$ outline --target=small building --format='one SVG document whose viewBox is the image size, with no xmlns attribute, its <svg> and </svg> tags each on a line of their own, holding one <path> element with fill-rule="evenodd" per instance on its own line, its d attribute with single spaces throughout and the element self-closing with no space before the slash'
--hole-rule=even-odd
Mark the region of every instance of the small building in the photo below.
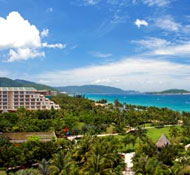
<svg viewBox="0 0 190 175">
<path fill-rule="evenodd" d="M 57 139 L 57 138 L 54 131 L 50 132 L 23 132 L 7 133 L 2 133 L 1 136 L 6 137 L 8 138 L 11 143 L 22 143 L 26 142 L 29 138 L 35 136 L 33 137 L 38 137 L 41 142 L 48 142 L 52 140 L 53 139 Z"/>
<path fill-rule="evenodd" d="M 171 144 L 169 140 L 168 140 L 164 134 L 163 133 L 159 139 L 156 144 L 157 148 L 161 149 L 162 148 L 166 146 Z"/>
</svg>

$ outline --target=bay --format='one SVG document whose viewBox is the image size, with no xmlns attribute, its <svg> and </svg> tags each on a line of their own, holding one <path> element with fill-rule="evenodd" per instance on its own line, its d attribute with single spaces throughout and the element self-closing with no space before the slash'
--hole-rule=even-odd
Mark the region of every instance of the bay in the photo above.
<svg viewBox="0 0 190 175">
<path fill-rule="evenodd" d="M 111 95 L 93 94 L 85 94 L 85 97 L 89 99 L 97 101 L 102 99 L 106 99 L 109 103 L 113 103 L 115 99 L 117 99 L 122 103 L 130 104 L 135 105 L 149 106 L 153 106 L 161 108 L 166 107 L 170 109 L 175 110 L 181 112 L 183 111 L 190 112 L 190 95 L 161 95 L 143 94 L 138 94 L 120 95 Z"/>
</svg>

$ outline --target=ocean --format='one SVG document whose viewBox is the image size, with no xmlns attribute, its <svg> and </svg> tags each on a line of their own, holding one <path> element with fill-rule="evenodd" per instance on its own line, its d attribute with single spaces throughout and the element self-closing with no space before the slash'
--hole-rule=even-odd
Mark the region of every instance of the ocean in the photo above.
<svg viewBox="0 0 190 175">
<path fill-rule="evenodd" d="M 190 95 L 156 95 L 142 94 L 138 94 L 120 95 L 107 95 L 89 94 L 85 94 L 85 97 L 89 99 L 96 100 L 106 99 L 109 103 L 113 103 L 115 99 L 117 99 L 122 103 L 130 104 L 134 105 L 151 106 L 160 107 L 158 108 L 166 107 L 170 109 L 175 110 L 181 112 L 183 111 L 190 112 Z"/>
</svg>

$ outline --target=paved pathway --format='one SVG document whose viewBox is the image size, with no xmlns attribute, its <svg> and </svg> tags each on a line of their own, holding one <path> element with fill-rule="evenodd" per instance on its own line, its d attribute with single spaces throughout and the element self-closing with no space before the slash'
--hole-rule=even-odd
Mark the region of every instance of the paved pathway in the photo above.
<svg viewBox="0 0 190 175">
<path fill-rule="evenodd" d="M 132 169 L 133 165 L 132 160 L 133 156 L 134 158 L 135 152 L 131 152 L 133 153 L 123 153 L 123 154 L 125 158 L 126 168 L 124 172 L 123 170 L 123 175 L 134 175 L 135 174 L 133 170 Z"/>
</svg>

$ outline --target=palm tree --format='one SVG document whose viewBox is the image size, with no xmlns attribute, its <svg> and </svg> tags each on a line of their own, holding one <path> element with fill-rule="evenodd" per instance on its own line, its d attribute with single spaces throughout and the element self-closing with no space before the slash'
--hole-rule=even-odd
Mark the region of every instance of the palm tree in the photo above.
<svg viewBox="0 0 190 175">
<path fill-rule="evenodd" d="M 50 175 L 49 168 L 49 162 L 45 160 L 47 159 L 42 159 L 41 163 L 40 163 L 38 168 L 40 171 L 42 175 Z"/>
<path fill-rule="evenodd" d="M 142 142 L 143 140 L 144 142 L 144 140 L 146 137 L 146 133 L 147 131 L 146 130 L 139 127 L 135 130 L 135 133 L 136 137 L 140 138 L 139 139 L 139 143 L 141 139 Z"/>
<path fill-rule="evenodd" d="M 49 167 L 50 173 L 52 175 L 68 175 L 70 174 L 72 162 L 70 152 L 66 151 L 61 151 L 55 155 L 54 156 L 54 157 L 51 162 L 51 166 Z"/>
<path fill-rule="evenodd" d="M 125 148 L 128 146 L 126 145 L 132 144 L 133 145 L 133 149 L 136 142 L 136 137 L 134 135 L 128 134 L 123 138 L 123 143 L 125 144 Z"/>
<path fill-rule="evenodd" d="M 180 129 L 175 126 L 171 126 L 173 127 L 170 127 L 169 132 L 170 136 L 174 138 L 177 138 L 175 137 L 179 136 L 180 132 Z"/>
<path fill-rule="evenodd" d="M 88 161 L 88 174 L 91 175 L 91 174 L 98 175 L 105 175 L 109 174 L 110 170 L 111 172 L 111 167 L 107 166 L 106 162 L 106 158 L 100 156 L 100 154 L 97 155 L 97 154 L 92 153 Z"/>
<path fill-rule="evenodd" d="M 114 144 L 113 138 L 106 138 L 108 139 L 102 138 L 95 138 L 95 140 L 92 147 L 90 153 L 89 151 L 87 162 L 84 171 L 87 171 L 89 175 L 93 174 L 98 175 L 111 175 L 115 167 L 115 164 L 119 164 L 121 156 L 117 152 L 117 147 L 115 142 Z"/>
<path fill-rule="evenodd" d="M 87 161 L 88 153 L 89 152 L 91 148 L 91 144 L 93 140 L 92 141 L 92 137 L 88 136 L 83 137 L 78 143 L 76 148 L 75 146 L 74 154 L 74 156 L 73 154 L 75 160 L 79 162 L 81 164 L 85 163 Z"/>
</svg>

